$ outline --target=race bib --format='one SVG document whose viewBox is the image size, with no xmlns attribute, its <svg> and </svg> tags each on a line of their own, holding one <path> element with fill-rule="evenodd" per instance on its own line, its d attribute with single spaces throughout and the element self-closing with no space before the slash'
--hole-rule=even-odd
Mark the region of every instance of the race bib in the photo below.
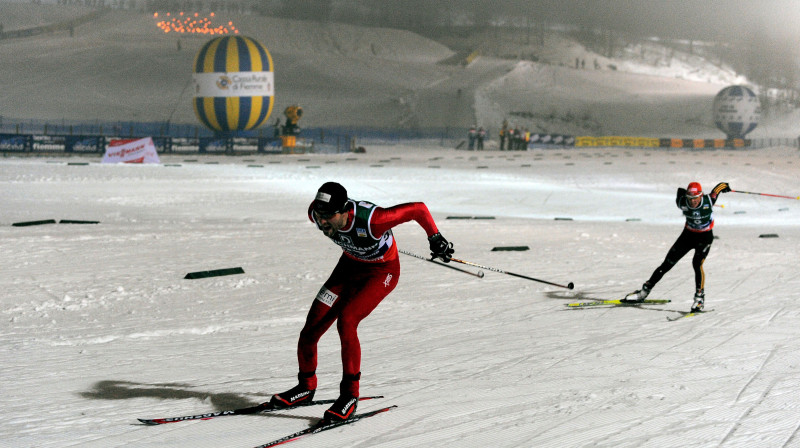
<svg viewBox="0 0 800 448">
<path fill-rule="evenodd" d="M 317 294 L 316 299 L 317 300 L 330 307 L 332 307 L 334 303 L 338 298 L 339 296 L 335 294 L 323 286 Z"/>
</svg>

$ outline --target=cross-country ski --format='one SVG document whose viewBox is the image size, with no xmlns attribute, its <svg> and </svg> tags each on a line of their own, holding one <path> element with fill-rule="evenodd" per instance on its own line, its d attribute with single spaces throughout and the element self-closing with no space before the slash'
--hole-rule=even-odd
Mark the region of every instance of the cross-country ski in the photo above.
<svg viewBox="0 0 800 448">
<path fill-rule="evenodd" d="M 315 400 L 296 405 L 290 408 L 275 407 L 271 402 L 265 402 L 255 406 L 191 415 L 172 417 L 166 417 L 149 419 L 137 418 L 140 422 L 146 425 L 156 425 L 197 420 L 207 420 L 220 417 L 239 415 L 248 415 L 262 413 L 267 413 L 292 409 L 299 407 L 313 406 L 334 403 L 335 399 L 325 399 L 321 400 Z M 384 396 L 367 396 L 358 398 L 361 401 L 382 398 Z"/>
<path fill-rule="evenodd" d="M 351 424 L 359 421 L 388 411 L 396 407 L 395 405 L 354 415 L 347 420 L 330 422 L 330 421 L 323 420 L 315 425 L 280 438 L 271 442 L 256 446 L 255 448 L 268 448 L 280 445 L 314 434 Z"/>
<path fill-rule="evenodd" d="M 639 301 L 620 299 L 612 300 L 598 300 L 579 302 L 566 303 L 565 306 L 572 308 L 579 308 L 601 306 L 630 306 L 653 305 L 658 305 L 670 303 L 671 301 L 667 299 L 644 299 Z"/>
<path fill-rule="evenodd" d="M 712 308 L 707 310 L 697 311 L 687 311 L 689 312 L 678 311 L 679 315 L 674 317 L 669 317 L 665 318 L 669 321 L 675 321 L 683 319 L 689 318 L 714 311 Z"/>
</svg>

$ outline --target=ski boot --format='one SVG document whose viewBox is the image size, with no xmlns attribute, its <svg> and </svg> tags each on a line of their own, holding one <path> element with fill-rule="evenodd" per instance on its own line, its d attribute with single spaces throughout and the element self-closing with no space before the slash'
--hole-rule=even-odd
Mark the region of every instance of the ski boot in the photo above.
<svg viewBox="0 0 800 448">
<path fill-rule="evenodd" d="M 330 408 L 325 411 L 323 418 L 326 422 L 344 421 L 354 415 L 358 404 L 358 398 L 347 395 L 340 395 L 339 397 Z"/>
<path fill-rule="evenodd" d="M 324 412 L 323 420 L 329 422 L 344 421 L 355 415 L 358 403 L 360 373 L 350 375 L 345 374 L 340 385 L 340 395 L 330 408 Z"/>
<path fill-rule="evenodd" d="M 305 373 L 301 372 L 298 374 L 299 384 L 285 392 L 273 395 L 269 403 L 275 408 L 286 408 L 296 406 L 302 403 L 312 402 L 315 392 L 317 380 L 315 372 Z"/>
<path fill-rule="evenodd" d="M 695 293 L 694 298 L 693 304 L 691 310 L 694 313 L 698 312 L 702 312 L 704 308 L 704 290 L 700 290 Z"/>
<path fill-rule="evenodd" d="M 627 295 L 623 300 L 625 302 L 642 302 L 649 294 L 652 288 L 652 287 L 649 283 L 645 282 L 640 290 L 635 291 Z"/>
</svg>

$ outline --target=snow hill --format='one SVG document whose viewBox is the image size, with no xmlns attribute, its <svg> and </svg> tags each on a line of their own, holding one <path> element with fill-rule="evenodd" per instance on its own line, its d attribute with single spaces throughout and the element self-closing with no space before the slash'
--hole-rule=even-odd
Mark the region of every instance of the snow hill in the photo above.
<svg viewBox="0 0 800 448">
<path fill-rule="evenodd" d="M 221 14 L 212 18 L 216 24 L 232 23 L 243 34 L 256 38 L 266 46 L 275 60 L 276 98 L 271 122 L 291 103 L 304 106 L 303 127 L 465 128 L 473 124 L 485 126 L 494 136 L 503 120 L 534 131 L 583 135 L 628 135 L 654 137 L 723 137 L 711 122 L 711 103 L 715 94 L 725 86 L 748 82 L 724 66 L 649 42 L 628 45 L 625 59 L 609 60 L 557 32 L 548 33 L 543 44 L 532 45 L 506 39 L 498 43 L 475 37 L 474 49 L 484 54 L 510 57 L 479 56 L 466 66 L 459 64 L 460 55 L 444 45 L 407 31 L 280 19 L 248 15 Z M 12 87 L 0 92 L 0 113 L 6 120 L 93 121 L 169 121 L 173 123 L 197 123 L 191 107 L 191 93 L 187 91 L 193 58 L 209 37 L 162 33 L 154 16 L 134 11 L 106 10 L 99 19 L 74 27 L 73 36 L 64 31 L 24 38 L 0 40 L 0 81 Z M 93 10 L 56 5 L 0 3 L 0 11 L 6 31 L 66 21 Z M 797 136 L 795 117 L 769 118 L 751 136 Z M 575 59 L 585 61 L 585 68 L 575 69 Z"/>
</svg>

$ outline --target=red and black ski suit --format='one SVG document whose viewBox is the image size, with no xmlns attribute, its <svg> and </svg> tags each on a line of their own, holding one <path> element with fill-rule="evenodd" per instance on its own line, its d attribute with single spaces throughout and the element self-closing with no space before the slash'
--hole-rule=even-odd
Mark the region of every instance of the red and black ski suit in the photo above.
<svg viewBox="0 0 800 448">
<path fill-rule="evenodd" d="M 344 380 L 341 385 L 342 391 L 358 398 L 361 357 L 361 349 L 357 331 L 358 326 L 396 286 L 399 279 L 400 271 L 398 252 L 391 229 L 400 224 L 415 220 L 430 237 L 439 232 L 426 205 L 420 202 L 400 204 L 389 208 L 382 208 L 365 201 L 355 201 L 351 199 L 346 206 L 347 224 L 330 239 L 343 249 L 343 253 L 333 271 L 318 293 L 309 311 L 298 341 L 298 360 L 301 377 L 307 372 L 306 386 L 310 389 L 316 389 L 316 376 L 312 374 L 317 368 L 317 346 L 320 339 L 336 320 L 340 338 Z M 310 206 L 308 212 L 309 219 L 320 227 Z"/>
</svg>

